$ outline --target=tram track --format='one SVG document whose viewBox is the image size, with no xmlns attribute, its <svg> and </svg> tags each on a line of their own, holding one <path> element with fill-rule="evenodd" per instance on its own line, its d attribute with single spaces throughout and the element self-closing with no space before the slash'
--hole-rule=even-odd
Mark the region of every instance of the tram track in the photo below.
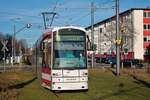
<svg viewBox="0 0 150 100">
<path fill-rule="evenodd" d="M 33 70 L 36 68 L 33 66 L 25 65 L 27 66 L 12 66 L 14 67 L 10 66 L 5 66 L 5 68 L 2 66 L 0 66 L 0 73 L 5 72 L 11 72 L 21 70 L 28 70 L 26 71 L 30 70 L 28 71 Z"/>
<path fill-rule="evenodd" d="M 66 93 L 82 93 L 84 95 L 89 97 L 90 98 L 92 99 L 90 100 L 95 100 L 91 98 L 87 91 L 81 90 L 71 90 L 67 91 L 49 91 L 59 100 L 67 100 L 63 98 L 63 96 L 58 95 L 60 94 L 63 93 L 61 94 Z"/>
<path fill-rule="evenodd" d="M 30 74 L 33 72 L 29 72 L 25 71 L 27 72 L 20 71 L 19 73 L 19 70 L 16 74 L 16 72 L 14 73 L 12 72 L 8 73 L 4 73 L 0 74 L 3 76 L 1 76 L 0 85 L 0 100 L 11 100 L 9 99 L 13 100 L 11 99 L 15 100 L 19 100 L 16 98 L 19 98 L 20 94 L 17 90 L 23 88 L 24 88 L 24 86 L 28 85 L 37 79 L 37 78 L 34 74 Z"/>
<path fill-rule="evenodd" d="M 53 91 L 51 91 L 52 94 L 57 98 L 59 99 L 57 100 L 63 100 L 63 98 L 58 95 L 58 94 Z"/>
</svg>

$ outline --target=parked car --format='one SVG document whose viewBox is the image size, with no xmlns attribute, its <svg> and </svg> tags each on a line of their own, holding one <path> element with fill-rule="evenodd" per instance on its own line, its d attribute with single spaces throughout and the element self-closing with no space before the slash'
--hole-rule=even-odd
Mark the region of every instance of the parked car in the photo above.
<svg viewBox="0 0 150 100">
<path fill-rule="evenodd" d="M 123 66 L 126 67 L 131 67 L 132 65 L 132 61 L 130 60 L 123 60 Z"/>
<path fill-rule="evenodd" d="M 136 59 L 127 59 L 123 61 L 123 66 L 126 67 L 131 67 L 133 65 L 137 67 L 143 67 L 143 65 L 141 61 L 142 60 Z"/>
<path fill-rule="evenodd" d="M 106 58 L 95 57 L 96 63 L 106 63 L 107 58 L 106 60 Z"/>
<path fill-rule="evenodd" d="M 143 67 L 143 65 L 141 61 L 142 60 L 136 59 L 127 59 L 120 62 L 120 66 L 121 64 L 122 63 L 124 67 L 130 67 L 134 65 L 134 66 L 142 68 L 140 67 Z M 111 65 L 113 68 L 115 64 L 116 65 L 117 60 L 116 57 L 108 57 L 105 63 L 107 63 L 111 64 Z"/>
<path fill-rule="evenodd" d="M 110 57 L 106 58 L 106 59 L 105 63 L 108 64 L 110 64 L 112 68 L 113 67 L 114 67 L 115 64 L 116 66 L 116 57 Z"/>
<path fill-rule="evenodd" d="M 114 65 L 116 64 L 116 57 L 109 57 L 108 60 L 109 64 Z"/>
</svg>

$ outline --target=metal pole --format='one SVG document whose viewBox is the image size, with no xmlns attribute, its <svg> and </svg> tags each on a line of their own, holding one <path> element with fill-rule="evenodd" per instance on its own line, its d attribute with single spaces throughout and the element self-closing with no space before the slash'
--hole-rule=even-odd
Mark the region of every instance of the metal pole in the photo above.
<svg viewBox="0 0 150 100">
<path fill-rule="evenodd" d="M 94 66 L 94 47 L 93 49 L 94 43 L 94 3 L 92 1 L 91 6 L 91 37 L 92 51 L 93 51 L 92 54 L 92 69 Z"/>
<path fill-rule="evenodd" d="M 12 37 L 12 42 L 11 40 L 12 44 L 12 68 L 13 66 L 13 56 L 14 58 L 13 53 L 14 52 L 13 49 L 14 42 L 13 44 L 14 34 Z"/>
<path fill-rule="evenodd" d="M 15 47 L 14 49 L 15 45 L 15 37 L 16 29 L 15 24 L 13 30 L 14 28 L 14 30 L 12 38 L 12 68 L 14 64 L 14 57 Z"/>
<path fill-rule="evenodd" d="M 98 43 L 97 48 L 98 46 L 98 51 L 100 51 L 100 29 L 96 31 L 98 31 Z"/>
<path fill-rule="evenodd" d="M 45 14 L 43 11 L 42 15 L 44 20 L 44 26 L 45 30 L 47 28 L 46 25 L 47 27 L 46 23 Z"/>
<path fill-rule="evenodd" d="M 57 14 L 53 12 L 52 20 L 50 24 L 50 28 L 52 24 L 55 16 Z"/>
<path fill-rule="evenodd" d="M 113 39 L 112 34 L 113 34 L 113 30 L 112 26 L 113 28 L 112 22 L 111 20 L 111 29 L 110 27 L 111 31 L 110 34 L 111 40 Z M 113 48 L 112 45 L 113 47 L 113 42 L 111 41 L 111 56 L 113 52 Z"/>
<path fill-rule="evenodd" d="M 5 54 L 5 48 L 4 51 L 4 73 L 6 69 L 5 70 L 6 65 L 5 67 L 6 63 Z"/>
<path fill-rule="evenodd" d="M 99 49 L 100 55 L 102 53 L 101 50 L 101 41 L 102 43 L 101 39 L 102 35 L 101 37 L 102 32 L 102 28 L 100 28 L 99 33 L 99 43 L 100 41 L 99 45 Z"/>
<path fill-rule="evenodd" d="M 36 58 L 35 59 L 36 67 L 35 65 L 36 74 L 37 76 L 37 62 L 38 58 L 37 60 L 38 50 L 37 52 L 38 46 L 38 41 L 36 41 L 36 45 L 35 49 L 36 47 L 35 52 L 36 50 L 35 55 Z"/>
<path fill-rule="evenodd" d="M 22 49 L 21 44 L 19 44 L 19 48 L 20 56 L 20 67 L 22 67 Z"/>
<path fill-rule="evenodd" d="M 120 40 L 119 26 L 119 0 L 116 0 L 116 39 L 117 41 Z M 120 46 L 117 42 L 116 45 L 116 50 L 117 62 L 116 71 L 116 75 L 119 76 L 120 74 Z"/>
<path fill-rule="evenodd" d="M 16 53 L 16 49 L 15 51 L 16 47 L 15 49 L 15 43 L 16 31 L 16 26 L 14 24 L 14 33 L 13 46 L 13 63 L 17 60 L 15 59 Z"/>
</svg>

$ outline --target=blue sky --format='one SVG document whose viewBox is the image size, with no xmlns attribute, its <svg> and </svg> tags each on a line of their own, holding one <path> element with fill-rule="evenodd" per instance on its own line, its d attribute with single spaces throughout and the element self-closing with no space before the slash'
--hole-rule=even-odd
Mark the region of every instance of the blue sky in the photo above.
<svg viewBox="0 0 150 100">
<path fill-rule="evenodd" d="M 54 6 L 56 5 L 56 9 L 55 10 L 57 14 L 53 24 L 54 26 L 73 25 L 78 25 L 84 27 L 89 26 L 90 24 L 90 3 L 93 2 L 97 8 L 109 8 L 107 9 L 96 9 L 95 14 L 95 23 L 114 15 L 116 10 L 112 9 L 115 5 L 115 0 L 0 0 L 0 32 L 5 33 L 12 34 L 13 32 L 13 25 L 16 25 L 16 28 L 19 29 L 23 27 L 27 23 L 32 23 L 32 28 L 23 30 L 17 34 L 17 39 L 26 39 L 28 43 L 30 46 L 39 38 L 43 31 L 44 30 L 43 25 L 43 20 L 41 14 L 41 12 L 49 12 L 53 11 Z M 149 6 L 150 8 L 150 0 L 120 0 L 120 12 L 124 11 L 131 8 L 144 8 Z"/>
</svg>

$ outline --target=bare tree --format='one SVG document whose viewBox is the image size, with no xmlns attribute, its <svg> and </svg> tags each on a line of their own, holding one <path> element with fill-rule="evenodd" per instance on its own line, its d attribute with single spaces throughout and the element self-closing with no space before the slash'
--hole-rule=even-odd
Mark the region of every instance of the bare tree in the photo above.
<svg viewBox="0 0 150 100">
<path fill-rule="evenodd" d="M 133 39 L 137 38 L 135 36 L 136 33 L 133 31 L 133 28 L 132 19 L 130 15 L 126 15 L 128 16 L 121 16 L 120 19 L 120 30 L 122 43 L 121 50 L 122 48 L 122 52 L 133 51 Z M 116 29 L 115 21 L 113 20 L 111 20 L 107 26 L 106 29 L 106 33 L 105 33 L 106 35 L 104 36 L 107 36 L 111 42 L 111 47 L 110 49 L 113 49 L 114 52 L 115 48 L 111 48 L 116 46 L 115 45 L 115 40 L 116 36 L 115 27 Z"/>
<path fill-rule="evenodd" d="M 19 46 L 21 49 L 22 53 L 25 53 L 27 48 L 28 48 L 28 45 L 26 40 L 25 39 L 21 39 L 20 41 L 19 39 Z"/>
</svg>

